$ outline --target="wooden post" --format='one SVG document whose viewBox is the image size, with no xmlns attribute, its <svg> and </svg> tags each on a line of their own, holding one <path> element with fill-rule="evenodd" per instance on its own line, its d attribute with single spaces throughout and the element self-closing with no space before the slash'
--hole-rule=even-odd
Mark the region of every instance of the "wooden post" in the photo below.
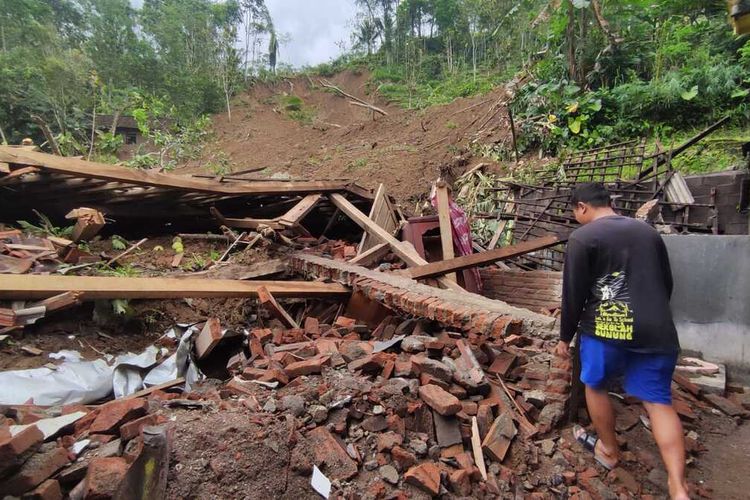
<svg viewBox="0 0 750 500">
<path fill-rule="evenodd" d="M 452 227 L 450 215 L 448 187 L 444 181 L 440 180 L 436 183 L 437 205 L 439 221 L 443 260 L 449 260 L 455 257 L 452 234 Z M 456 273 L 449 273 L 445 277 L 453 281 L 457 281 L 457 277 Z"/>
<path fill-rule="evenodd" d="M 407 243 L 399 241 L 388 232 L 374 222 L 350 202 L 343 195 L 336 193 L 328 195 L 331 201 L 356 223 L 370 234 L 374 236 L 381 242 L 387 243 L 396 255 L 400 258 L 410 267 L 427 265 L 428 262 L 420 256 L 413 246 Z M 437 281 L 444 287 L 457 291 L 466 291 L 454 282 L 440 277 Z"/>
</svg>

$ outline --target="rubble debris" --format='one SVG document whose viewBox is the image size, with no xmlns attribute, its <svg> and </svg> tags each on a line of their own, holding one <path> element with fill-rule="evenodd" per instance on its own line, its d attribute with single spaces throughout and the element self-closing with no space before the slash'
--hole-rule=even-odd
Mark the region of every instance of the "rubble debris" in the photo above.
<svg viewBox="0 0 750 500">
<path fill-rule="evenodd" d="M 74 219 L 76 220 L 71 237 L 73 242 L 86 241 L 90 240 L 99 233 L 106 223 L 103 214 L 99 211 L 95 209 L 82 207 L 72 210 L 64 217 L 70 220 Z"/>
</svg>

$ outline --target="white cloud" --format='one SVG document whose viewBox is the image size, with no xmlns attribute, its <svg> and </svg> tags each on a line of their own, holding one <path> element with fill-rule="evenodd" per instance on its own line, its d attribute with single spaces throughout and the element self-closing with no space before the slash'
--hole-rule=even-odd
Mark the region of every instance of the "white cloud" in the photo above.
<svg viewBox="0 0 750 500">
<path fill-rule="evenodd" d="M 278 35 L 288 35 L 289 39 L 280 46 L 279 62 L 299 67 L 305 65 L 313 65 L 326 62 L 340 55 L 342 51 L 338 44 L 343 41 L 349 47 L 352 24 L 356 14 L 356 7 L 353 0 L 266 0 L 266 4 L 272 16 Z"/>
</svg>

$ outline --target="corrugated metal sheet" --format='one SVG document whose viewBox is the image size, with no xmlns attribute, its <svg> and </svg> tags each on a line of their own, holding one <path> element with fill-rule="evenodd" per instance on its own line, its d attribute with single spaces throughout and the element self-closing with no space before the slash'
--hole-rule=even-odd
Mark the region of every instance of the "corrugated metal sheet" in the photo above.
<svg viewBox="0 0 750 500">
<path fill-rule="evenodd" d="M 664 189 L 667 202 L 683 205 L 695 204 L 695 200 L 683 176 L 678 172 L 674 172 L 667 183 Z"/>
</svg>

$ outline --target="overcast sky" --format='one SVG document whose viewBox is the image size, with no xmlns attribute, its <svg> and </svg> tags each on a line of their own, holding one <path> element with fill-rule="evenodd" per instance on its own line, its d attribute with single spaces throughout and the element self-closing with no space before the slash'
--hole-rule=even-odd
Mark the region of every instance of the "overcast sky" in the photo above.
<svg viewBox="0 0 750 500">
<path fill-rule="evenodd" d="M 289 39 L 280 48 L 279 62 L 295 66 L 314 65 L 325 62 L 340 55 L 342 51 L 337 44 L 343 41 L 348 48 L 350 44 L 351 24 L 355 17 L 356 9 L 353 0 L 265 0 L 272 17 L 277 31 L 281 35 L 289 35 Z"/>
</svg>

